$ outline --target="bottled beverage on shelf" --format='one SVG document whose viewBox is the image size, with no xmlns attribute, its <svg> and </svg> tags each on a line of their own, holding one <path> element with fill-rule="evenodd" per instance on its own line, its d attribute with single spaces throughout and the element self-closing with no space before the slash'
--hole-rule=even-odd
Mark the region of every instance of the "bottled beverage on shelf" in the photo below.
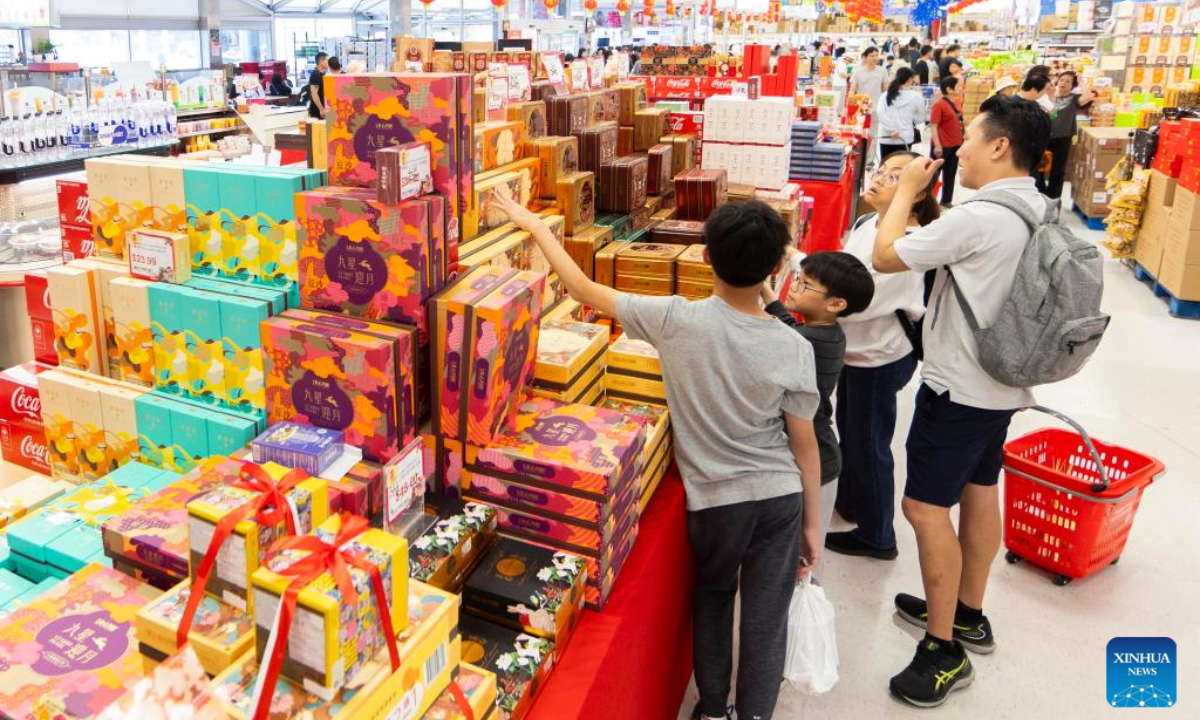
<svg viewBox="0 0 1200 720">
<path fill-rule="evenodd" d="M 161 100 L 136 99 L 139 95 L 132 94 L 128 97 L 102 98 L 85 107 L 81 99 L 70 99 L 65 105 L 57 102 L 10 106 L 10 116 L 0 118 L 0 164 L 15 165 L 64 159 L 100 148 L 120 149 L 153 146 L 175 140 L 176 111 L 172 103 Z"/>
</svg>

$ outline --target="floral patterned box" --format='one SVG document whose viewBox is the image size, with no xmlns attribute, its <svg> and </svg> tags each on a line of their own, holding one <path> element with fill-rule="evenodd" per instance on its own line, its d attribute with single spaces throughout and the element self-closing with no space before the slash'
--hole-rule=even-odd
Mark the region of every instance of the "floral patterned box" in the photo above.
<svg viewBox="0 0 1200 720">
<path fill-rule="evenodd" d="M 413 581 L 408 585 L 407 626 L 396 634 L 401 664 L 397 671 L 391 673 L 386 649 L 375 657 L 329 701 L 280 675 L 273 692 L 268 714 L 268 720 L 377 720 L 395 712 L 397 717 L 414 718 L 427 711 L 447 687 L 454 671 L 460 665 L 462 644 L 456 629 L 459 623 L 459 598 L 419 582 Z M 233 720 L 246 720 L 253 715 L 253 700 L 259 668 L 255 655 L 250 653 L 213 681 L 212 692 Z"/>
<path fill-rule="evenodd" d="M 613 496 L 627 472 L 640 472 L 645 436 L 644 424 L 617 412 L 584 405 L 568 404 L 537 397 L 528 397 L 519 405 L 514 422 L 490 443 L 482 447 L 468 446 L 466 462 L 472 469 L 497 477 L 530 478 L 545 486 L 563 488 L 573 494 L 603 502 Z"/>
<path fill-rule="evenodd" d="M 399 451 L 401 438 L 397 426 L 397 373 L 394 343 L 384 338 L 345 330 L 320 323 L 305 322 L 283 317 L 272 317 L 261 324 L 268 420 L 271 424 L 289 420 L 343 431 L 347 444 L 362 448 L 364 458 L 385 463 Z"/>
<path fill-rule="evenodd" d="M 498 720 L 522 720 L 528 713 L 555 662 L 554 643 L 543 638 L 524 634 L 480 618 L 464 615 L 460 625 L 463 641 L 463 661 L 471 663 L 495 674 L 497 685 L 495 703 L 498 710 Z"/>
<path fill-rule="evenodd" d="M 379 177 L 374 154 L 378 148 L 417 141 L 430 142 L 434 191 L 447 199 L 447 266 L 451 273 L 456 269 L 463 214 L 469 210 L 474 179 L 473 94 L 473 77 L 461 74 L 367 74 L 326 76 L 325 95 L 329 104 L 329 181 L 331 185 L 366 188 L 374 188 Z"/>
<path fill-rule="evenodd" d="M 582 608 L 586 569 L 585 558 L 553 550 L 503 536 L 492 548 L 479 567 L 468 579 L 463 592 L 464 609 L 474 614 L 554 641 L 559 655 L 563 652 L 573 632 Z"/>
<path fill-rule="evenodd" d="M 523 153 L 527 127 L 519 121 L 508 121 L 506 122 L 488 122 L 476 127 L 474 132 L 475 144 L 475 169 L 477 173 L 497 168 L 520 159 Z"/>
<path fill-rule="evenodd" d="M 450 592 L 459 592 L 464 581 L 494 541 L 497 521 L 495 508 L 485 504 L 465 502 L 441 495 L 427 495 L 426 500 L 426 512 L 436 515 L 433 525 L 412 544 L 409 554 L 409 573 L 412 578 Z"/>
<path fill-rule="evenodd" d="M 225 714 L 209 690 L 208 677 L 195 652 L 189 646 L 180 652 L 165 659 L 117 700 L 98 716 L 97 720 L 170 720 L 226 720 Z"/>
<path fill-rule="evenodd" d="M 377 200 L 373 191 L 365 189 L 328 187 L 295 194 L 296 213 L 305 234 L 300 248 L 299 271 L 301 302 L 305 307 L 344 313 L 359 317 L 415 325 L 423 335 L 427 331 L 426 301 L 440 285 L 443 269 L 438 265 L 442 250 L 435 247 L 435 206 L 419 199 L 407 200 L 394 205 L 385 205 Z"/>
<path fill-rule="evenodd" d="M 156 570 L 179 581 L 188 577 L 189 558 L 188 547 L 187 503 L 196 497 L 213 489 L 230 484 L 237 478 L 243 462 L 213 455 L 181 478 L 153 494 L 127 511 L 104 522 L 102 532 L 106 554 L 114 558 L 125 558 L 148 569 Z"/>
<path fill-rule="evenodd" d="M 463 662 L 459 668 L 459 673 L 455 681 L 471 710 L 474 720 L 497 720 L 497 676 L 491 671 Z M 453 694 L 447 689 L 438 698 L 420 720 L 468 720 L 463 712 Z"/>
<path fill-rule="evenodd" d="M 385 630 L 379 612 L 379 602 L 367 571 L 354 567 L 347 567 L 350 577 L 358 596 L 356 604 L 343 596 L 339 585 L 328 571 L 299 591 L 297 607 L 281 666 L 281 674 L 303 685 L 307 689 L 328 699 L 339 689 L 356 676 L 377 653 L 386 650 Z M 408 545 L 406 539 L 370 527 L 341 548 L 378 568 L 383 582 L 386 604 L 394 632 L 401 632 L 407 620 Z M 263 661 L 282 598 L 292 580 L 279 573 L 309 555 L 307 551 L 287 549 L 270 556 L 252 575 L 256 648 L 259 661 Z M 343 516 L 335 515 L 317 528 L 313 534 L 325 542 L 332 541 L 340 529 Z"/>
<path fill-rule="evenodd" d="M 274 541 L 287 533 L 284 522 L 271 526 L 261 526 L 251 517 L 239 522 L 217 553 L 217 559 L 205 588 L 206 593 L 240 608 L 246 608 L 251 601 L 249 590 L 251 577 L 264 560 L 267 550 Z M 259 493 L 234 486 L 226 486 L 210 490 L 187 503 L 187 526 L 189 539 L 190 579 L 195 582 L 198 569 L 214 535 L 218 522 L 226 515 L 256 498 Z M 308 478 L 286 493 L 298 517 L 297 534 L 307 534 L 324 522 L 328 514 L 328 491 L 324 480 Z M 288 469 L 274 464 L 261 466 L 276 480 L 287 474 Z"/>
<path fill-rule="evenodd" d="M 607 348 L 609 337 L 609 328 L 603 325 L 558 321 L 542 323 L 538 339 L 535 384 L 548 389 L 567 389 L 581 378 L 583 374 Z"/>
<path fill-rule="evenodd" d="M 54 718 L 90 719 L 119 698 L 141 675 L 142 663 L 135 646 L 134 617 L 137 610 L 158 596 L 159 592 L 112 569 L 92 563 L 31 602 L 7 615 L 0 631 L 0 706 L 6 716 L 19 720 Z"/>
<path fill-rule="evenodd" d="M 188 638 L 188 646 L 195 651 L 206 673 L 214 677 L 251 650 L 254 640 L 253 618 L 245 611 L 207 595 L 200 602 Z M 190 595 L 190 580 L 185 580 L 139 611 L 136 617 L 136 635 L 139 643 L 168 656 L 175 654 L 179 648 L 176 643 L 178 628 Z"/>
</svg>

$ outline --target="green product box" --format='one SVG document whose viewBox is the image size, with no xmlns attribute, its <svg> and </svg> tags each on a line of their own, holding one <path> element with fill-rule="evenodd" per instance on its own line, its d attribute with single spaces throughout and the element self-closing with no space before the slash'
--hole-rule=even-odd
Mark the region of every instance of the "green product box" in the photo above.
<svg viewBox="0 0 1200 720">
<path fill-rule="evenodd" d="M 210 455 L 229 455 L 248 446 L 251 441 L 256 435 L 256 425 L 253 420 L 233 415 L 216 410 L 206 410 L 206 421 L 208 437 L 208 444 Z"/>
<path fill-rule="evenodd" d="M 157 468 L 170 469 L 175 468 L 174 447 L 171 416 L 174 403 L 166 396 L 151 391 L 135 399 L 135 410 L 138 433 L 139 453 L 144 462 Z"/>
<path fill-rule="evenodd" d="M 224 374 L 222 338 L 221 294 L 193 288 L 180 287 L 179 292 L 183 300 L 183 333 L 187 365 L 184 395 L 194 400 L 211 405 L 219 404 L 224 396 Z"/>
<path fill-rule="evenodd" d="M 237 279 L 246 279 L 260 274 L 257 207 L 255 195 L 255 174 L 251 171 L 224 169 L 219 176 L 219 188 L 222 218 L 222 242 L 220 275 Z"/>
<path fill-rule="evenodd" d="M 153 283 L 146 289 L 149 298 L 155 374 L 155 389 L 172 394 L 182 394 L 187 386 L 188 364 L 184 318 L 186 295 L 191 289 L 164 283 Z"/>
<path fill-rule="evenodd" d="M 204 409 L 186 403 L 174 402 L 171 411 L 171 428 L 176 457 L 176 468 L 181 472 L 190 472 L 198 463 L 209 455 L 207 422 L 205 415 L 200 412 Z"/>
<path fill-rule="evenodd" d="M 34 587 L 34 583 L 8 570 L 0 569 L 0 608 L 5 607 L 14 600 Z"/>
<path fill-rule="evenodd" d="M 219 173 L 215 168 L 197 167 L 186 167 L 184 171 L 184 186 L 193 274 L 214 275 L 218 272 L 221 261 L 221 203 L 219 189 Z"/>
<path fill-rule="evenodd" d="M 258 299 L 228 295 L 221 295 L 220 300 L 221 334 L 221 355 L 224 366 L 225 390 L 225 401 L 233 407 L 246 406 L 265 409 L 265 397 L 262 350 L 259 326 L 269 315 L 269 303 Z"/>
</svg>

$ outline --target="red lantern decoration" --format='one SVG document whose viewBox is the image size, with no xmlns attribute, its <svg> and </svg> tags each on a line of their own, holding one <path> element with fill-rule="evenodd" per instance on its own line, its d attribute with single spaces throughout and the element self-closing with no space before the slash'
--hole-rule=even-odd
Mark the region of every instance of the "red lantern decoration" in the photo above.
<svg viewBox="0 0 1200 720">
<path fill-rule="evenodd" d="M 629 3 L 625 0 L 618 0 L 616 7 L 617 11 L 622 14 L 626 13 L 629 9 Z"/>
<path fill-rule="evenodd" d="M 669 17 L 674 17 L 676 13 L 676 8 L 672 3 L 668 2 L 665 7 L 665 14 Z"/>
<path fill-rule="evenodd" d="M 560 0 L 543 0 L 543 3 L 547 10 L 552 10 L 558 6 Z"/>
<path fill-rule="evenodd" d="M 583 4 L 586 10 L 590 12 L 594 12 L 598 6 L 597 0 L 584 0 Z"/>
<path fill-rule="evenodd" d="M 507 2 L 507 0 L 490 0 L 492 5 L 497 8 L 502 8 Z"/>
</svg>

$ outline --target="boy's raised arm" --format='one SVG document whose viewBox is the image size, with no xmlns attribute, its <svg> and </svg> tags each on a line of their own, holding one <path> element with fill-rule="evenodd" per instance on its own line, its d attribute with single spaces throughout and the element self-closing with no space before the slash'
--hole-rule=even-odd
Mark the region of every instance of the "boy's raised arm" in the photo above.
<svg viewBox="0 0 1200 720">
<path fill-rule="evenodd" d="M 544 223 L 541 218 L 514 200 L 497 193 L 493 195 L 490 207 L 501 212 L 518 227 L 530 233 L 552 268 L 557 273 L 573 299 L 611 317 L 616 317 L 616 301 L 618 293 L 615 289 L 599 284 L 587 277 Z"/>
</svg>

